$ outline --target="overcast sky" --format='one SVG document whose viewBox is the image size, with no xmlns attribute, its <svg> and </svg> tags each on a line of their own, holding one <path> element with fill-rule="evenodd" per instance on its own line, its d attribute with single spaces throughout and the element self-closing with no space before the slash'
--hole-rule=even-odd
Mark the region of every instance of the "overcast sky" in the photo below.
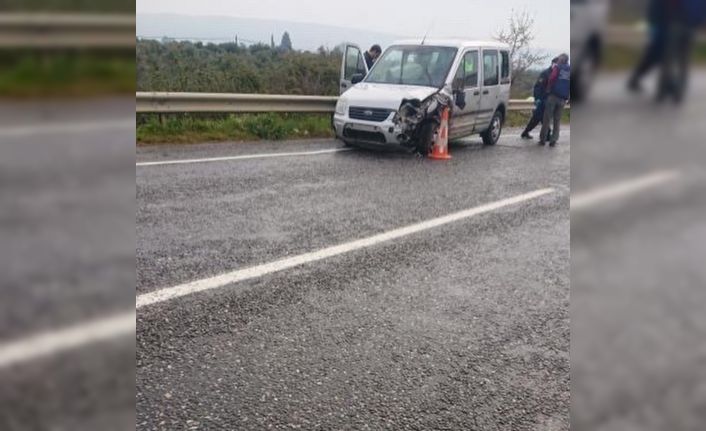
<svg viewBox="0 0 706 431">
<path fill-rule="evenodd" d="M 271 19 L 315 23 L 374 30 L 402 36 L 421 37 L 431 25 L 430 37 L 488 38 L 505 25 L 512 10 L 526 10 L 536 18 L 536 35 L 535 46 L 554 51 L 568 51 L 570 31 L 570 2 L 566 0 L 408 0 L 401 1 L 365 0 L 298 0 L 294 1 L 280 0 L 137 0 L 136 13 L 172 13 L 192 15 L 213 15 Z"/>
</svg>

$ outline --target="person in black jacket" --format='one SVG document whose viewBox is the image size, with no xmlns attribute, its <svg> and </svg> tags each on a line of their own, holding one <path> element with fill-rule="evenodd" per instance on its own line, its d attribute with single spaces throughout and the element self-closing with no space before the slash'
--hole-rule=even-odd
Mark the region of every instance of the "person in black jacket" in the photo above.
<svg viewBox="0 0 706 431">
<path fill-rule="evenodd" d="M 524 139 L 530 139 L 534 138 L 529 134 L 533 129 L 543 121 L 545 103 L 547 95 L 546 92 L 546 87 L 552 68 L 557 62 L 557 58 L 554 58 L 549 68 L 546 69 L 541 72 L 533 88 L 533 95 L 535 103 L 535 107 L 533 114 L 528 123 L 521 136 Z"/>
<path fill-rule="evenodd" d="M 368 70 L 370 70 L 377 59 L 381 55 L 382 51 L 380 45 L 376 44 L 371 46 L 369 50 L 364 53 L 365 62 L 366 62 Z"/>
</svg>

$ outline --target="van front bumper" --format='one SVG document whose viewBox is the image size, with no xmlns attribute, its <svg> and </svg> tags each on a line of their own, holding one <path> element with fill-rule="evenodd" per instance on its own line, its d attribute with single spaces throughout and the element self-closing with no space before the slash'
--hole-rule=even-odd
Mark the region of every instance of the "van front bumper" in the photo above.
<svg viewBox="0 0 706 431">
<path fill-rule="evenodd" d="M 376 122 L 351 119 L 346 115 L 337 115 L 335 114 L 333 118 L 333 125 L 336 137 L 347 142 L 367 145 L 393 147 L 398 147 L 402 144 L 398 138 L 401 133 L 400 128 L 393 122 L 391 118 L 381 122 Z"/>
</svg>

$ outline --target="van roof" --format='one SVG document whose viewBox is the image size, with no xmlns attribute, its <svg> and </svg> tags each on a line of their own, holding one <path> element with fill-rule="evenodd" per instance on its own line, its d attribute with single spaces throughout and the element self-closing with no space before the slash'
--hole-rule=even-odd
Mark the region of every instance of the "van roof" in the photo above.
<svg viewBox="0 0 706 431">
<path fill-rule="evenodd" d="M 474 40 L 456 39 L 426 39 L 423 45 L 434 46 L 443 46 L 459 48 L 476 47 L 488 48 L 507 49 L 509 50 L 509 46 L 501 42 L 493 41 Z M 423 39 L 408 39 L 395 41 L 392 45 L 421 45 Z"/>
</svg>

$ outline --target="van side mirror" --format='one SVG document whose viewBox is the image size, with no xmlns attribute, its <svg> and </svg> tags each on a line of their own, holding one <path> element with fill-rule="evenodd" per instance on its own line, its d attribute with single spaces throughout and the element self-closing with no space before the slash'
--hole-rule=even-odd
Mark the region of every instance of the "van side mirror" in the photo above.
<svg viewBox="0 0 706 431">
<path fill-rule="evenodd" d="M 461 90 L 456 90 L 458 91 L 454 91 L 454 101 L 455 105 L 459 107 L 460 109 L 464 109 L 466 105 L 465 96 L 465 92 Z"/>
<path fill-rule="evenodd" d="M 455 78 L 452 82 L 452 91 L 455 92 L 462 91 L 464 87 L 464 79 L 462 78 Z"/>
<path fill-rule="evenodd" d="M 360 82 L 364 79 L 365 76 L 361 73 L 356 73 L 351 76 L 351 82 L 352 84 L 356 84 Z"/>
</svg>

